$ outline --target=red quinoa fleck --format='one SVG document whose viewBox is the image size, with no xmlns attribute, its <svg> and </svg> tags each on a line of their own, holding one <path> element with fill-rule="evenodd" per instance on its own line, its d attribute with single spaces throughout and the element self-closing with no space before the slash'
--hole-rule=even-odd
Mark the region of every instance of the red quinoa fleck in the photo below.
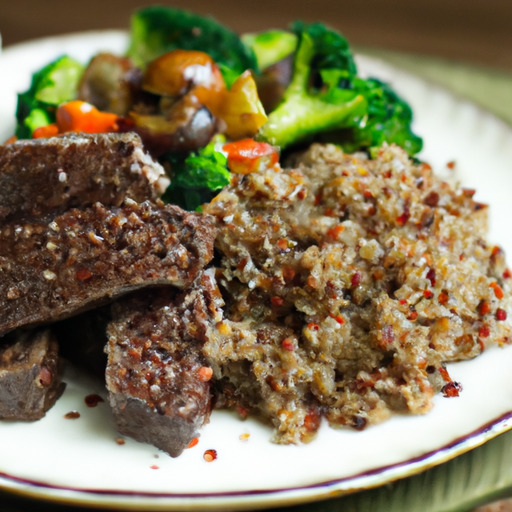
<svg viewBox="0 0 512 512">
<path fill-rule="evenodd" d="M 506 279 L 510 278 L 512 275 L 510 269 L 506 268 L 502 275 L 503 278 Z"/>
<path fill-rule="evenodd" d="M 490 330 L 488 326 L 486 325 L 482 325 L 484 326 L 481 326 L 478 332 L 478 336 L 481 338 L 485 338 L 489 337 L 490 334 Z"/>
<path fill-rule="evenodd" d="M 357 271 L 352 275 L 351 280 L 351 285 L 354 289 L 355 288 L 360 285 L 362 277 L 360 272 Z"/>
<path fill-rule="evenodd" d="M 99 403 L 104 401 L 102 397 L 100 395 L 96 394 L 90 394 L 85 397 L 84 401 L 88 408 L 89 407 L 96 407 Z"/>
<path fill-rule="evenodd" d="M 409 205 L 406 203 L 404 206 L 402 214 L 396 219 L 397 224 L 401 226 L 404 226 L 410 218 L 410 214 Z"/>
<path fill-rule="evenodd" d="M 217 451 L 213 449 L 209 449 L 205 451 L 203 455 L 203 459 L 207 462 L 211 462 L 217 459 Z"/>
<path fill-rule="evenodd" d="M 450 169 L 454 169 L 456 165 L 456 162 L 454 161 L 450 161 L 445 165 Z"/>
<path fill-rule="evenodd" d="M 507 313 L 504 309 L 500 308 L 498 308 L 496 312 L 496 320 L 501 321 L 503 321 L 507 319 Z"/>
<path fill-rule="evenodd" d="M 213 375 L 213 370 L 211 367 L 205 366 L 201 366 L 198 370 L 199 381 L 200 380 L 204 382 L 210 381 Z"/>
<path fill-rule="evenodd" d="M 446 384 L 441 390 L 443 394 L 444 397 L 458 397 L 460 392 L 461 390 L 462 392 L 462 386 L 459 382 L 451 381 Z"/>
<path fill-rule="evenodd" d="M 432 286 L 435 286 L 436 282 L 436 273 L 434 268 L 430 268 L 427 273 L 426 276 L 426 277 L 430 282 Z"/>
<path fill-rule="evenodd" d="M 311 322 L 307 324 L 307 326 L 309 330 L 316 331 L 320 330 L 319 329 L 319 325 L 315 323 Z"/>
<path fill-rule="evenodd" d="M 439 293 L 438 298 L 438 302 L 443 305 L 445 305 L 448 301 L 449 297 L 448 293 L 444 290 L 443 290 Z"/>
<path fill-rule="evenodd" d="M 280 307 L 284 304 L 284 300 L 282 297 L 276 296 L 272 296 L 270 299 L 270 301 L 273 307 Z"/>
<path fill-rule="evenodd" d="M 124 445 L 125 445 L 126 442 L 125 439 L 121 438 L 122 437 L 117 437 L 115 440 L 116 444 L 121 445 L 119 446 Z"/>
<path fill-rule="evenodd" d="M 478 308 L 478 313 L 482 316 L 486 315 L 487 314 L 491 311 L 491 307 L 488 301 L 484 300 L 483 300 L 479 303 Z"/>
<path fill-rule="evenodd" d="M 424 290 L 423 294 L 425 298 L 430 299 L 433 297 L 433 292 L 429 290 Z"/>
<path fill-rule="evenodd" d="M 85 268 L 81 268 L 83 269 L 79 269 L 76 273 L 76 279 L 80 281 L 85 281 L 91 278 L 92 277 L 92 273 L 87 269 Z"/>
<path fill-rule="evenodd" d="M 77 419 L 80 417 L 80 413 L 78 411 L 74 410 L 65 414 L 64 417 L 66 419 Z"/>
<path fill-rule="evenodd" d="M 282 347 L 286 350 L 292 352 L 295 350 L 295 345 L 292 339 L 290 338 L 285 338 L 281 343 Z"/>
</svg>

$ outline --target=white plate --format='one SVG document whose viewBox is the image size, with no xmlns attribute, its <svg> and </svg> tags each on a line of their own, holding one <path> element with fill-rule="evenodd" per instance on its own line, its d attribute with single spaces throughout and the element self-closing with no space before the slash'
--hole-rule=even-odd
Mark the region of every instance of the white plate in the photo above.
<svg viewBox="0 0 512 512">
<path fill-rule="evenodd" d="M 473 361 L 449 365 L 450 375 L 465 388 L 459 398 L 436 397 L 434 410 L 425 416 L 396 416 L 381 425 L 359 432 L 322 427 L 316 440 L 305 446 L 280 446 L 269 443 L 270 430 L 255 421 L 242 421 L 228 412 L 215 412 L 209 425 L 204 428 L 198 445 L 174 460 L 151 446 L 127 440 L 125 445 L 117 445 L 107 405 L 101 402 L 96 408 L 87 408 L 83 399 L 90 393 L 105 393 L 98 384 L 72 372 L 65 375 L 68 386 L 64 395 L 44 419 L 34 423 L 0 422 L 0 488 L 27 496 L 69 503 L 128 509 L 173 510 L 252 509 L 311 501 L 380 485 L 434 466 L 479 445 L 512 427 L 512 348 L 491 349 Z M 490 239 L 512 254 L 512 232 L 507 229 L 512 210 L 509 194 L 512 189 L 512 130 L 493 117 L 431 85 L 380 62 L 360 56 L 360 69 L 391 82 L 412 103 L 416 118 L 415 129 L 426 141 L 422 156 L 441 172 L 446 172 L 446 163 L 455 160 L 458 176 L 465 185 L 478 188 L 477 199 L 491 203 L 492 218 Z M 98 50 L 105 49 L 120 53 L 126 47 L 126 35 L 121 32 L 95 32 L 41 40 L 5 49 L 0 58 L 0 140 L 12 135 L 16 93 L 28 87 L 31 73 L 53 58 L 65 52 L 84 61 Z M 208 463 L 202 457 L 206 449 L 217 449 L 218 459 Z M 71 410 L 78 410 L 82 416 L 75 420 L 65 420 L 64 415 Z M 244 442 L 239 435 L 251 434 Z"/>
</svg>

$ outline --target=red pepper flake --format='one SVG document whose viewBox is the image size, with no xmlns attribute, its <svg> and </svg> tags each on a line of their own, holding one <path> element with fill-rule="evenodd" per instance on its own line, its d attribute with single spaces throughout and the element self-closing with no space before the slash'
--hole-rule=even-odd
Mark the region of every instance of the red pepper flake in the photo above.
<svg viewBox="0 0 512 512">
<path fill-rule="evenodd" d="M 401 226 L 405 225 L 410 218 L 410 214 L 409 205 L 406 203 L 403 210 L 402 214 L 398 217 L 397 216 L 396 222 Z"/>
<path fill-rule="evenodd" d="M 213 370 L 211 367 L 205 366 L 201 366 L 198 370 L 198 376 L 200 381 L 205 382 L 210 381 L 213 375 Z"/>
<path fill-rule="evenodd" d="M 343 325 L 345 321 L 344 320 L 343 316 L 340 314 L 334 315 L 336 314 L 330 313 L 329 316 L 334 319 L 341 325 Z"/>
<path fill-rule="evenodd" d="M 487 338 L 490 334 L 490 330 L 489 326 L 485 325 L 481 326 L 478 332 L 478 336 L 481 338 Z"/>
<path fill-rule="evenodd" d="M 438 302 L 443 305 L 447 304 L 449 297 L 447 291 L 443 290 L 439 293 L 438 298 Z"/>
<path fill-rule="evenodd" d="M 126 443 L 125 439 L 124 439 L 120 437 L 119 437 L 115 439 L 116 444 L 120 445 L 120 446 L 125 444 Z"/>
<path fill-rule="evenodd" d="M 433 297 L 433 292 L 429 290 L 424 290 L 423 294 L 425 298 L 430 299 Z"/>
<path fill-rule="evenodd" d="M 283 267 L 282 272 L 283 277 L 286 282 L 290 282 L 295 278 L 296 272 L 292 267 Z"/>
<path fill-rule="evenodd" d="M 295 345 L 292 338 L 285 338 L 281 343 L 282 347 L 286 350 L 292 352 L 295 350 Z"/>
<path fill-rule="evenodd" d="M 404 299 L 400 299 L 399 302 L 401 305 L 406 305 L 407 303 L 408 302 Z"/>
<path fill-rule="evenodd" d="M 305 416 L 304 421 L 304 425 L 305 429 L 309 432 L 316 432 L 320 426 L 321 420 L 321 418 L 317 411 L 313 410 L 310 410 Z"/>
<path fill-rule="evenodd" d="M 423 203 L 431 207 L 435 207 L 438 205 L 440 197 L 438 193 L 434 191 L 432 191 L 427 194 L 428 195 L 424 198 Z"/>
<path fill-rule="evenodd" d="M 448 383 L 441 389 L 444 397 L 458 397 L 460 392 L 462 391 L 462 386 L 459 382 L 452 381 Z"/>
<path fill-rule="evenodd" d="M 439 373 L 440 373 L 442 377 L 445 382 L 452 382 L 451 378 L 447 370 L 444 366 L 441 366 L 439 369 Z"/>
<path fill-rule="evenodd" d="M 304 189 L 300 189 L 298 193 L 297 194 L 297 198 L 300 200 L 302 200 L 306 198 L 307 196 L 307 191 Z"/>
<path fill-rule="evenodd" d="M 449 161 L 446 165 L 448 168 L 453 170 L 455 168 L 456 164 L 456 162 L 454 161 Z"/>
<path fill-rule="evenodd" d="M 436 282 L 436 273 L 434 268 L 430 268 L 427 273 L 426 276 L 426 277 L 430 282 L 432 286 L 435 286 Z"/>
<path fill-rule="evenodd" d="M 80 281 L 85 281 L 91 278 L 92 277 L 92 273 L 87 269 L 85 268 L 81 268 L 83 269 L 79 269 L 76 273 L 76 279 Z"/>
<path fill-rule="evenodd" d="M 239 415 L 244 419 L 248 416 L 248 410 L 244 407 L 240 405 L 237 405 L 235 408 Z"/>
<path fill-rule="evenodd" d="M 315 323 L 311 322 L 307 325 L 308 330 L 317 331 L 319 330 L 319 325 Z"/>
<path fill-rule="evenodd" d="M 355 288 L 360 285 L 362 278 L 362 276 L 360 272 L 357 271 L 352 275 L 351 280 L 351 285 L 354 289 Z"/>
<path fill-rule="evenodd" d="M 511 277 L 512 275 L 510 269 L 506 268 L 503 273 L 502 276 L 504 279 L 507 279 Z"/>
<path fill-rule="evenodd" d="M 87 406 L 93 408 L 91 407 L 96 407 L 99 403 L 104 401 L 102 397 L 100 395 L 96 394 L 90 394 L 85 397 L 84 401 Z"/>
<path fill-rule="evenodd" d="M 65 414 L 64 417 L 66 419 L 77 419 L 80 417 L 80 413 L 78 411 L 74 410 Z"/>
<path fill-rule="evenodd" d="M 270 301 L 273 307 L 280 307 L 284 304 L 284 300 L 282 297 L 276 296 L 272 296 L 270 299 Z"/>
<path fill-rule="evenodd" d="M 334 216 L 334 212 L 332 208 L 329 207 L 325 209 L 324 214 L 325 216 L 332 217 Z"/>
<path fill-rule="evenodd" d="M 495 316 L 497 321 L 503 321 L 507 319 L 507 313 L 504 309 L 500 308 L 498 308 Z"/>
<path fill-rule="evenodd" d="M 494 293 L 496 297 L 496 298 L 501 299 L 504 297 L 504 293 L 502 289 L 498 283 L 495 282 L 490 285 L 494 290 Z"/>
<path fill-rule="evenodd" d="M 195 438 L 192 438 L 187 447 L 187 448 L 191 448 L 195 446 L 199 443 L 199 439 L 197 437 L 193 437 Z"/>
<path fill-rule="evenodd" d="M 150 469 L 156 470 L 160 469 L 158 465 L 152 465 L 151 464 Z"/>
<path fill-rule="evenodd" d="M 415 310 L 413 310 L 408 314 L 407 319 L 411 321 L 415 321 L 416 320 L 418 316 L 418 312 Z"/>
<path fill-rule="evenodd" d="M 282 238 L 278 240 L 276 244 L 280 250 L 285 251 L 289 249 L 288 243 L 287 239 L 283 238 Z"/>
<path fill-rule="evenodd" d="M 502 252 L 501 248 L 499 246 L 495 246 L 492 248 L 491 255 L 493 257 L 497 256 L 500 252 Z"/>
<path fill-rule="evenodd" d="M 341 224 L 338 225 L 332 228 L 327 231 L 327 238 L 332 241 L 337 241 L 339 234 L 346 228 Z"/>
<path fill-rule="evenodd" d="M 478 306 L 478 313 L 482 316 L 486 315 L 487 314 L 491 311 L 491 307 L 488 301 L 484 300 L 481 300 Z"/>
<path fill-rule="evenodd" d="M 217 451 L 213 449 L 209 449 L 205 451 L 203 455 L 203 459 L 207 462 L 211 462 L 217 459 Z"/>
</svg>

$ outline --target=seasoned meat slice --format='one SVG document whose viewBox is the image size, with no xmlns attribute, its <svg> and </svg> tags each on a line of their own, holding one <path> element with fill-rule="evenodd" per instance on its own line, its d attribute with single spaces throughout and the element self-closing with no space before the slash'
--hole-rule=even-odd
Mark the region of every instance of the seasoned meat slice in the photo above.
<svg viewBox="0 0 512 512">
<path fill-rule="evenodd" d="M 42 215 L 61 213 L 73 207 L 89 206 L 97 202 L 109 205 L 120 206 L 126 197 L 135 201 L 154 200 L 162 194 L 168 182 L 162 167 L 151 159 L 144 151 L 140 138 L 134 133 L 111 134 L 74 134 L 46 139 L 23 140 L 0 146 L 0 221 L 36 218 Z"/>
<path fill-rule="evenodd" d="M 122 434 L 130 436 L 141 442 L 148 442 L 167 452 L 174 457 L 178 456 L 194 437 L 198 436 L 198 429 L 209 420 L 211 408 L 210 378 L 211 370 L 206 364 L 201 349 L 206 339 L 210 323 L 216 318 L 215 297 L 218 291 L 211 275 L 207 271 L 198 285 L 183 291 L 170 287 L 140 292 L 116 302 L 113 306 L 113 320 L 108 329 L 108 362 L 106 376 L 109 398 L 117 428 Z"/>
<path fill-rule="evenodd" d="M 209 217 L 186 212 L 176 206 L 128 201 L 123 207 L 108 208 L 98 203 L 84 210 L 72 209 L 48 222 L 41 220 L 23 224 L 11 223 L 0 228 L 0 305 L 2 312 L 0 319 L 0 335 L 17 327 L 55 321 L 92 308 L 130 291 L 147 286 L 172 285 L 183 288 L 192 283 L 212 257 L 215 232 Z"/>
<path fill-rule="evenodd" d="M 0 341 L 0 419 L 19 420 L 36 420 L 42 418 L 63 392 L 65 385 L 61 381 L 61 367 L 58 356 L 58 345 L 51 331 L 47 329 L 36 329 L 27 331 L 15 331 Z"/>
</svg>

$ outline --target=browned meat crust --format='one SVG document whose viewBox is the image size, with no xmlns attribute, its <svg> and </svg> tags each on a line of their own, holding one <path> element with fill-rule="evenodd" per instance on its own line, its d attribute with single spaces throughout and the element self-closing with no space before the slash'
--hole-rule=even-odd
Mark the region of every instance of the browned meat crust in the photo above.
<svg viewBox="0 0 512 512">
<path fill-rule="evenodd" d="M 108 328 L 108 364 L 106 374 L 107 387 L 117 429 L 123 434 L 128 435 L 140 441 L 151 443 L 176 458 L 197 434 L 199 428 L 209 420 L 211 406 L 210 378 L 212 370 L 207 367 L 201 351 L 211 324 L 217 315 L 214 301 L 218 292 L 210 272 L 203 275 L 197 285 L 183 291 L 170 287 L 141 291 L 118 301 L 112 307 L 113 319 Z"/>
<path fill-rule="evenodd" d="M 166 284 L 182 287 L 190 285 L 213 256 L 214 229 L 208 217 L 186 212 L 172 205 L 155 205 L 148 202 L 140 204 L 131 201 L 119 208 L 108 208 L 98 203 L 84 210 L 71 209 L 49 222 L 36 220 L 23 224 L 7 224 L 0 228 L 0 303 L 3 311 L 0 320 L 0 335 L 21 326 L 54 321 L 91 308 L 122 294 L 142 287 Z"/>
<path fill-rule="evenodd" d="M 145 154 L 139 137 L 132 133 L 120 134 L 74 134 L 47 139 L 23 140 L 0 146 L 0 222 L 13 219 L 38 217 L 50 213 L 54 215 L 73 207 L 89 206 L 98 201 L 106 205 L 120 206 L 126 197 L 138 202 L 155 199 L 164 192 L 167 181 L 162 167 Z"/>
<path fill-rule="evenodd" d="M 52 333 L 48 330 L 35 330 L 31 331 L 18 332 L 3 339 L 0 348 L 0 419 L 19 420 L 36 420 L 42 418 L 62 393 L 65 386 L 61 381 L 61 367 L 58 356 L 58 345 Z"/>
</svg>

